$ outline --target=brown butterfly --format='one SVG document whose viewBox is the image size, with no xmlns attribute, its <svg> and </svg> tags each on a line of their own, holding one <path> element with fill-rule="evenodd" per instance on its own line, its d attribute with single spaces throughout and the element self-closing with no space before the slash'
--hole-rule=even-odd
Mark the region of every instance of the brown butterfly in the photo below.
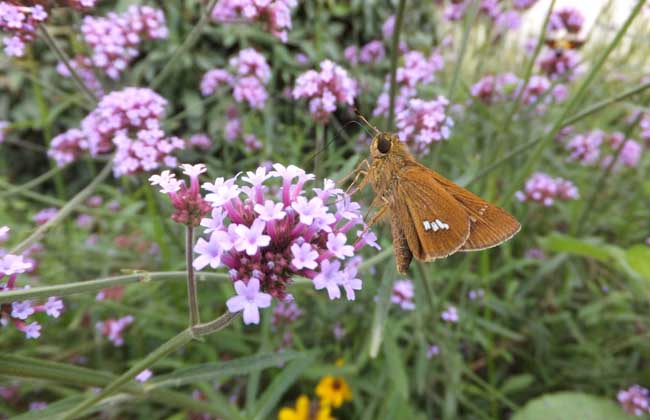
<svg viewBox="0 0 650 420">
<path fill-rule="evenodd" d="M 356 177 L 348 189 L 349 192 L 358 183 L 356 191 L 363 189 L 369 182 L 376 195 L 370 207 L 379 208 L 368 223 L 368 228 L 385 216 L 389 216 L 397 269 L 402 274 L 406 274 L 413 257 L 424 262 L 446 257 L 456 252 L 482 250 L 496 246 L 511 238 L 520 230 L 520 223 L 506 211 L 484 200 L 416 161 L 396 135 L 380 131 L 361 117 L 364 122 L 375 131 L 370 147 L 372 162 L 364 160 L 353 173 Z"/>
<path fill-rule="evenodd" d="M 559 37 L 555 38 L 551 37 L 547 37 L 544 42 L 549 47 L 556 50 L 560 50 L 579 49 L 585 44 L 586 40 L 573 37 L 566 36 L 564 37 Z"/>
</svg>

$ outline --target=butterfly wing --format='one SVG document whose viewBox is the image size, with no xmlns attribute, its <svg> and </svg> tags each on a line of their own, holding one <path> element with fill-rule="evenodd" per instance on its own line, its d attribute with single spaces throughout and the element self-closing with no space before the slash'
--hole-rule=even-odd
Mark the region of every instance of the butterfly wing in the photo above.
<svg viewBox="0 0 650 420">
<path fill-rule="evenodd" d="M 436 181 L 432 175 L 433 171 L 421 165 L 408 165 L 399 172 L 399 180 L 389 198 L 389 205 L 393 214 L 397 219 L 412 255 L 420 261 L 429 261 L 447 256 L 459 250 L 467 240 L 470 234 L 470 220 L 468 214 L 460 203 Z"/>
<path fill-rule="evenodd" d="M 515 218 L 503 209 L 486 201 L 469 191 L 459 186 L 436 172 L 431 171 L 434 175 L 436 181 L 464 207 L 471 221 L 470 236 L 460 250 L 465 251 L 481 250 L 496 246 L 512 237 L 520 230 L 521 226 Z"/>
</svg>

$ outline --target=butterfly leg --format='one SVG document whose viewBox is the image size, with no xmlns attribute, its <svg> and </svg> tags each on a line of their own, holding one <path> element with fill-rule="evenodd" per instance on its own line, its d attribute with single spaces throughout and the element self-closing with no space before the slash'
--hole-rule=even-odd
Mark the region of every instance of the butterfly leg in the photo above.
<svg viewBox="0 0 650 420">
<path fill-rule="evenodd" d="M 347 195 L 351 195 L 350 191 L 352 190 L 355 185 L 359 182 L 359 178 L 362 176 L 364 177 L 361 181 L 357 187 L 352 193 L 353 193 L 364 188 L 367 183 L 367 176 L 370 165 L 367 159 L 362 161 L 356 166 L 354 170 L 337 182 L 339 185 L 343 183 L 348 179 L 353 176 L 355 177 L 344 193 Z"/>
</svg>

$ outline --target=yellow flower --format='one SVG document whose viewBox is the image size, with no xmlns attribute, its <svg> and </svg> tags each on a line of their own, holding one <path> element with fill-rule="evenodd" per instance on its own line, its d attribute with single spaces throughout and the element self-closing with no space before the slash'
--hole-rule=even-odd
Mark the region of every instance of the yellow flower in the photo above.
<svg viewBox="0 0 650 420">
<path fill-rule="evenodd" d="M 328 375 L 323 377 L 316 388 L 316 393 L 321 399 L 321 405 L 327 406 L 331 406 L 335 408 L 340 407 L 344 401 L 348 401 L 352 399 L 352 393 L 346 381 L 341 377 L 335 377 Z"/>
<path fill-rule="evenodd" d="M 331 410 L 329 406 L 322 406 L 315 409 L 317 407 L 310 407 L 309 398 L 305 395 L 300 395 L 296 402 L 295 409 L 287 407 L 283 407 L 278 414 L 278 420 L 336 420 L 331 415 Z"/>
</svg>

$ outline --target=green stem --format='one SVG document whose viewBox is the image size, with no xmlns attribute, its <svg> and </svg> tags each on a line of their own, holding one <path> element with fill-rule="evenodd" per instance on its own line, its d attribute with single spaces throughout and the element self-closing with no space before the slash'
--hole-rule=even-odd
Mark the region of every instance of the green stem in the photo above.
<svg viewBox="0 0 650 420">
<path fill-rule="evenodd" d="M 626 99 L 647 89 L 650 88 L 650 81 L 623 92 L 619 95 L 613 97 L 599 102 L 576 114 L 568 118 L 562 122 L 561 126 L 567 126 L 575 123 L 607 107 L 613 103 Z M 505 163 L 514 157 L 527 151 L 533 146 L 542 141 L 544 137 L 540 136 L 517 147 L 507 154 L 482 170 L 467 183 L 471 184 L 481 179 L 487 174 L 501 165 Z"/>
<path fill-rule="evenodd" d="M 40 226 L 27 238 L 9 251 L 13 254 L 20 254 L 37 241 L 50 229 L 58 224 L 90 196 L 94 192 L 98 185 L 106 179 L 110 173 L 112 166 L 112 159 L 111 159 L 93 181 L 61 208 L 52 219 Z"/>
<path fill-rule="evenodd" d="M 194 27 L 182 43 L 174 52 L 171 58 L 167 62 L 163 68 L 154 79 L 151 84 L 151 88 L 155 90 L 162 84 L 170 71 L 171 71 L 181 55 L 182 55 L 194 45 L 203 28 L 207 23 L 213 10 L 217 3 L 217 0 L 210 0 L 210 2 L 207 6 L 198 23 Z"/>
<path fill-rule="evenodd" d="M 44 39 L 48 45 L 55 53 L 71 74 L 73 79 L 81 91 L 95 104 L 98 100 L 94 93 L 87 87 L 77 72 L 70 64 L 70 59 L 60 47 L 56 43 L 43 24 L 38 24 L 39 29 Z"/>
<path fill-rule="evenodd" d="M 194 275 L 193 260 L 193 228 L 190 226 L 186 226 L 186 247 L 185 251 L 186 255 L 187 284 L 188 290 L 188 300 L 190 316 L 190 326 L 194 327 L 196 325 L 200 323 L 200 318 L 196 282 Z"/>
<path fill-rule="evenodd" d="M 532 172 L 536 164 L 541 160 L 546 144 L 554 139 L 557 134 L 564 124 L 564 121 L 585 96 L 588 88 L 601 70 L 607 58 L 620 42 L 623 36 L 641 10 L 645 0 L 639 0 L 621 28 L 594 65 L 578 89 L 575 95 L 569 100 L 549 132 L 541 140 L 537 145 L 525 163 L 523 168 L 518 174 L 503 197 L 502 202 L 509 201 L 515 192 Z"/>
<path fill-rule="evenodd" d="M 474 0 L 465 16 L 464 27 L 461 41 L 461 45 L 457 56 L 454 68 L 452 81 L 447 94 L 447 99 L 451 102 L 453 102 L 453 95 L 460 76 L 460 70 L 462 66 L 469 41 L 469 35 L 478 14 L 479 6 L 479 0 Z"/>
<path fill-rule="evenodd" d="M 406 0 L 400 0 L 397 11 L 392 39 L 390 78 L 389 103 L 389 113 L 386 125 L 386 130 L 392 130 L 395 114 L 395 106 L 397 90 L 396 74 L 398 57 L 399 55 L 399 39 L 403 22 L 404 11 L 405 9 Z"/>
<path fill-rule="evenodd" d="M 204 336 L 218 331 L 222 329 L 229 324 L 240 315 L 240 312 L 234 313 L 227 312 L 214 320 L 209 322 L 196 325 L 191 328 L 192 333 L 197 337 Z"/>
<path fill-rule="evenodd" d="M 29 181 L 23 184 L 11 187 L 11 188 L 1 193 L 0 194 L 0 198 L 4 198 L 16 193 L 33 188 L 48 180 L 60 172 L 64 168 L 62 167 L 55 166 L 48 171 Z"/>
<path fill-rule="evenodd" d="M 139 272 L 131 274 L 78 282 L 56 285 L 37 287 L 26 289 L 8 291 L 0 293 L 0 304 L 10 303 L 15 301 L 31 299 L 46 298 L 52 296 L 62 297 L 82 293 L 90 293 L 115 286 L 132 284 L 137 283 L 146 283 L 149 281 L 163 281 L 181 279 L 186 275 L 186 271 L 170 271 L 168 272 Z M 223 280 L 230 279 L 229 275 L 222 273 L 202 273 L 198 275 L 203 279 L 208 279 Z"/>
</svg>

